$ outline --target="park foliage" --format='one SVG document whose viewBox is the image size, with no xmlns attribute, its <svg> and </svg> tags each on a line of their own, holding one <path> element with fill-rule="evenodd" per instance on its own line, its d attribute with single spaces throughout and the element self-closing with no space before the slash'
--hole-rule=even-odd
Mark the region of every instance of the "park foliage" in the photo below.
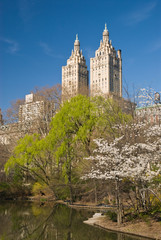
<svg viewBox="0 0 161 240">
<path fill-rule="evenodd" d="M 161 202 L 159 194 L 161 178 L 161 126 L 151 126 L 149 123 L 141 122 L 137 119 L 133 119 L 131 114 L 127 114 L 122 111 L 117 102 L 110 98 L 106 99 L 100 97 L 90 98 L 81 94 L 61 104 L 51 121 L 49 131 L 44 138 L 41 134 L 34 133 L 19 140 L 11 156 L 5 165 L 5 171 L 11 179 L 17 179 L 17 183 L 24 186 L 28 184 L 33 188 L 33 192 L 52 191 L 56 199 L 68 199 L 72 202 L 75 200 L 81 200 L 89 192 L 93 190 L 96 202 L 99 198 L 99 192 L 106 192 L 109 203 L 117 204 L 118 223 L 121 223 L 125 212 L 125 206 L 130 206 L 136 214 L 144 210 L 151 211 L 155 208 L 159 209 Z M 103 186 L 107 186 L 106 191 Z"/>
</svg>

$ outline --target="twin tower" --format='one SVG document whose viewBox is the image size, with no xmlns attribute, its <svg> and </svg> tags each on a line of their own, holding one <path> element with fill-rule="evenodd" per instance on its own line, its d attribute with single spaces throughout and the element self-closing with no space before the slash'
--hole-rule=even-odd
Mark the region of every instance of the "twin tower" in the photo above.
<svg viewBox="0 0 161 240">
<path fill-rule="evenodd" d="M 100 46 L 95 52 L 95 57 L 90 59 L 90 96 L 102 95 L 101 96 L 115 95 L 122 98 L 122 67 L 121 50 L 116 51 L 112 45 L 111 40 L 109 42 L 109 32 L 105 23 L 105 28 L 103 32 L 103 40 L 100 41 Z M 83 94 L 88 94 L 89 90 L 89 81 L 88 72 L 86 64 L 86 60 L 82 54 L 82 49 L 80 52 L 80 43 L 78 39 L 78 35 L 76 35 L 76 39 L 74 45 L 74 52 L 73 49 L 70 57 L 67 61 L 67 65 L 62 67 L 62 92 L 63 96 L 68 98 L 76 95 L 80 93 Z"/>
</svg>

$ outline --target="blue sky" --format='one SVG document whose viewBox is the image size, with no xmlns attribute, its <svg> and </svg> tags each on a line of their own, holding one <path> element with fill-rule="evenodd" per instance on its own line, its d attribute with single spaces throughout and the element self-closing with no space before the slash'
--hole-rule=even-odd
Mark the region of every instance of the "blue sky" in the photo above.
<svg viewBox="0 0 161 240">
<path fill-rule="evenodd" d="M 95 51 L 99 46 L 105 22 L 109 31 L 110 38 L 114 47 L 122 50 L 123 70 L 123 84 L 128 86 L 129 90 L 147 87 L 151 87 L 158 91 L 161 90 L 161 0 L 98 0 L 37 0 L 0 0 L 0 108 L 4 110 L 9 107 L 11 101 L 22 98 L 37 86 L 41 87 L 46 85 L 51 86 L 57 83 L 61 83 L 61 68 L 69 57 L 74 44 L 75 36 L 78 32 L 81 47 L 87 63 L 88 71 L 90 67 L 90 57 L 93 57 Z"/>
</svg>

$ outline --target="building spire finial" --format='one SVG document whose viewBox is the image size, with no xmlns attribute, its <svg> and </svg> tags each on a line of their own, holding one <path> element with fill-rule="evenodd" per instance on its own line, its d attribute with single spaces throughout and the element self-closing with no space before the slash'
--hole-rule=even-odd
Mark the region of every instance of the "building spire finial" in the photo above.
<svg viewBox="0 0 161 240">
<path fill-rule="evenodd" d="M 105 22 L 105 30 L 107 30 L 107 24 Z"/>
<path fill-rule="evenodd" d="M 80 49 L 80 43 L 78 39 L 78 34 L 76 34 L 76 39 L 74 43 L 74 52 L 78 51 L 79 53 Z"/>
</svg>

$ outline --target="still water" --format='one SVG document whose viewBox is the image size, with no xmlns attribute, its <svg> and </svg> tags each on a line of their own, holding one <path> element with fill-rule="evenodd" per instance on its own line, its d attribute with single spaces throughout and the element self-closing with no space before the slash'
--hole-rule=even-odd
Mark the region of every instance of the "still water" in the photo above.
<svg viewBox="0 0 161 240">
<path fill-rule="evenodd" d="M 85 210 L 76 210 L 63 205 L 58 204 L 53 206 L 49 205 L 45 205 L 33 203 L 22 203 L 24 202 L 14 203 L 8 202 L 6 203 L 0 203 L 0 240 L 25 240 L 29 239 L 34 240 L 120 240 L 120 238 L 126 240 L 137 240 L 137 238 L 127 237 L 116 233 L 108 232 L 98 228 L 93 227 L 83 223 L 83 221 L 94 214 L 92 212 Z"/>
</svg>

